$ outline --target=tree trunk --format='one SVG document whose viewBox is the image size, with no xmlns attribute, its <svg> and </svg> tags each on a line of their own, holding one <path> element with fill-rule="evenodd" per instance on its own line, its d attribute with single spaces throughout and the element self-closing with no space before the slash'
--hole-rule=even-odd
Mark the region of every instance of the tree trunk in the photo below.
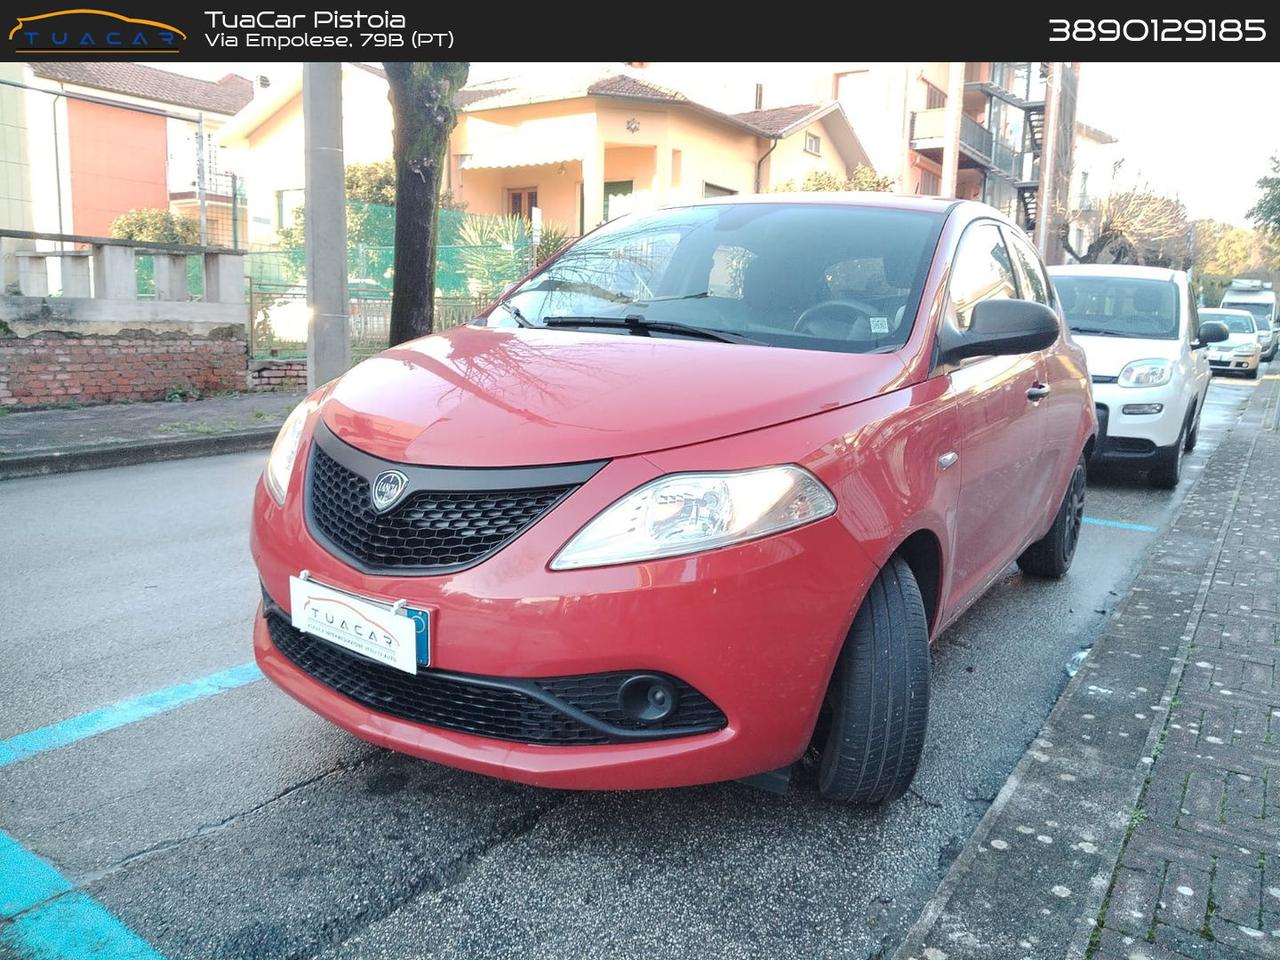
<svg viewBox="0 0 1280 960">
<path fill-rule="evenodd" d="M 394 121 L 393 149 L 396 172 L 396 197 L 393 288 L 389 346 L 433 332 L 438 201 L 450 135 L 456 124 L 455 94 L 466 83 L 468 63 L 419 63 L 385 62 Z"/>
</svg>

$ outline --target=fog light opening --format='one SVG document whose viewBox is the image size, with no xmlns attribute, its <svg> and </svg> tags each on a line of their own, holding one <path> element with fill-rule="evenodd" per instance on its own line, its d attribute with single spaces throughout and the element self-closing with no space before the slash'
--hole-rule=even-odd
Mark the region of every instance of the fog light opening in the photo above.
<svg viewBox="0 0 1280 960">
<path fill-rule="evenodd" d="M 619 688 L 618 700 L 620 708 L 629 719 L 647 724 L 659 722 L 670 716 L 678 707 L 678 695 L 672 683 L 664 677 L 648 674 L 629 677 Z"/>
<path fill-rule="evenodd" d="M 1122 413 L 1126 415 L 1153 415 L 1161 413 L 1163 409 L 1163 404 L 1159 403 L 1144 403 L 1140 404 L 1127 404 L 1122 407 Z"/>
</svg>

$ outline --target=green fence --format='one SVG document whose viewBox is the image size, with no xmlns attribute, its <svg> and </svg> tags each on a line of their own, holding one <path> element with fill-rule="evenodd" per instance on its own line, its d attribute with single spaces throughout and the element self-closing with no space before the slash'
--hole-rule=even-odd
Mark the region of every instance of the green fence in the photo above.
<svg viewBox="0 0 1280 960">
<path fill-rule="evenodd" d="M 534 265 L 535 251 L 527 222 L 519 218 L 479 216 L 456 210 L 440 210 L 436 275 L 436 330 L 443 330 L 467 321 L 489 304 L 507 285 L 525 275 Z M 308 317 L 303 229 L 297 227 L 283 231 L 281 245 L 246 253 L 246 270 L 249 280 L 250 343 L 254 358 L 305 356 Z M 348 277 L 353 361 L 385 349 L 388 344 L 391 291 L 394 275 L 394 207 L 352 203 L 348 205 Z"/>
</svg>

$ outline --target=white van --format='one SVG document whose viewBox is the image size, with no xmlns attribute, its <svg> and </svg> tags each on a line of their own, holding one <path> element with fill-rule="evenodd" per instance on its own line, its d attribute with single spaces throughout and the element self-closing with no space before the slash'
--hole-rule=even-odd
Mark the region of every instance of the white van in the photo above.
<svg viewBox="0 0 1280 960">
<path fill-rule="evenodd" d="M 1237 278 L 1232 280 L 1221 301 L 1220 307 L 1247 310 L 1256 317 L 1265 319 L 1273 329 L 1280 327 L 1280 317 L 1277 312 L 1277 295 L 1270 282 L 1255 279 Z M 1275 354 L 1274 344 L 1270 356 L 1264 356 L 1263 360 L 1270 360 Z"/>
</svg>

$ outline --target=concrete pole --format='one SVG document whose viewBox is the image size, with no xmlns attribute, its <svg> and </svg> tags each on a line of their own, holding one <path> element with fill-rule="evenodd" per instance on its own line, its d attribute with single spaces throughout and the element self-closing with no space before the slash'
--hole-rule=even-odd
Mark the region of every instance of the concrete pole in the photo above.
<svg viewBox="0 0 1280 960">
<path fill-rule="evenodd" d="M 308 333 L 308 389 L 313 389 L 345 373 L 350 366 L 350 336 L 347 273 L 344 170 L 341 103 L 341 62 L 306 62 L 303 68 L 303 100 L 305 156 L 305 255 L 308 305 L 311 311 Z"/>
<path fill-rule="evenodd" d="M 1043 259 L 1050 264 L 1058 258 L 1050 258 L 1049 248 L 1054 222 L 1059 213 L 1054 209 L 1058 194 L 1053 180 L 1060 174 L 1057 168 L 1058 134 L 1057 128 L 1060 121 L 1062 86 L 1062 62 L 1051 62 L 1045 93 L 1045 109 L 1041 150 L 1040 181 L 1037 191 L 1037 215 L 1033 240 Z M 1029 69 L 1034 69 L 1034 63 L 1029 65 Z"/>
<path fill-rule="evenodd" d="M 197 118 L 196 137 L 196 191 L 198 200 L 199 222 L 199 239 L 202 246 L 209 246 L 208 230 L 207 205 L 205 142 L 205 131 L 203 114 L 199 113 Z"/>
<path fill-rule="evenodd" d="M 944 138 L 940 196 L 954 198 L 957 194 L 959 159 L 959 148 L 962 122 L 965 67 L 965 62 L 950 62 L 949 67 L 947 94 L 944 118 Z"/>
</svg>

